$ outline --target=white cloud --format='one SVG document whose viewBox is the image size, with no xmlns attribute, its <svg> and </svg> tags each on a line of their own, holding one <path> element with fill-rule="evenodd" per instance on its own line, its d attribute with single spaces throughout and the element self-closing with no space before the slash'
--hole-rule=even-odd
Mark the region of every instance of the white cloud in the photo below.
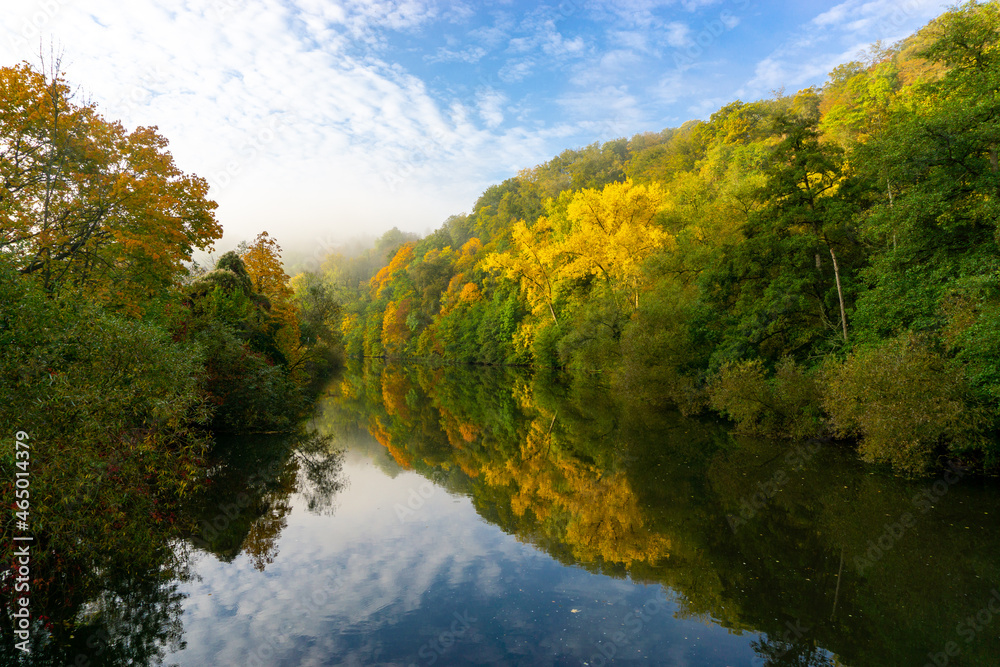
<svg viewBox="0 0 1000 667">
<path fill-rule="evenodd" d="M 614 29 L 609 31 L 608 36 L 608 42 L 616 48 L 624 48 L 643 53 L 650 53 L 654 50 L 649 46 L 649 36 L 647 32 L 635 30 L 622 30 Z"/>
<path fill-rule="evenodd" d="M 487 88 L 480 91 L 477 95 L 477 107 L 480 115 L 488 127 L 494 128 L 500 125 L 504 121 L 503 106 L 507 101 L 507 96 L 496 90 L 491 88 Z"/>
<path fill-rule="evenodd" d="M 884 38 L 896 35 L 907 34 L 927 20 L 937 15 L 945 8 L 945 4 L 937 0 L 848 0 L 818 15 L 811 21 L 811 25 L 829 30 L 839 28 L 848 32 L 872 31 L 882 34 Z"/>
<path fill-rule="evenodd" d="M 858 3 L 853 1 L 840 4 L 827 11 L 822 13 L 815 17 L 812 21 L 813 25 L 822 26 L 832 25 L 841 23 L 845 17 L 849 15 L 849 5 Z"/>
<path fill-rule="evenodd" d="M 487 53 L 487 49 L 477 46 L 473 46 L 459 51 L 451 50 L 444 47 L 439 47 L 434 55 L 429 55 L 424 57 L 425 61 L 430 63 L 445 62 L 463 62 L 471 64 L 479 62 Z"/>
<path fill-rule="evenodd" d="M 354 35 L 360 37 L 366 37 L 379 29 L 388 29 L 397 31 L 414 29 L 428 23 L 438 15 L 438 8 L 432 3 L 427 3 L 416 0 L 347 0 L 343 3 L 346 10 L 344 24 L 351 28 Z"/>
<path fill-rule="evenodd" d="M 508 51 L 513 54 L 524 56 L 539 50 L 549 58 L 558 62 L 582 55 L 585 50 L 585 41 L 580 35 L 568 39 L 557 28 L 555 19 L 530 16 L 519 25 L 520 31 L 527 34 L 511 38 L 508 43 Z"/>
<path fill-rule="evenodd" d="M 595 140 L 605 141 L 623 136 L 642 119 L 643 115 L 639 108 L 639 100 L 623 85 L 606 85 L 576 91 L 562 95 L 557 102 L 566 110 L 568 118 L 575 120 L 578 127 L 585 130 Z"/>
<path fill-rule="evenodd" d="M 498 76 L 504 83 L 514 83 L 522 81 L 532 74 L 536 62 L 530 58 L 519 58 L 507 62 L 498 72 Z"/>
<path fill-rule="evenodd" d="M 206 177 L 213 185 L 210 195 L 219 202 L 218 217 L 232 238 L 251 236 L 263 228 L 284 227 L 286 236 L 315 234 L 312 230 L 337 225 L 346 235 L 364 228 L 383 229 L 396 225 L 419 231 L 439 225 L 450 213 L 467 208 L 503 165 L 531 166 L 549 156 L 544 139 L 494 131 L 503 123 L 504 96 L 493 90 L 476 100 L 476 116 L 456 113 L 453 101 L 439 98 L 407 70 L 378 56 L 382 30 L 418 30 L 444 12 L 431 4 L 416 2 L 349 2 L 341 8 L 314 0 L 248 0 L 232 7 L 227 0 L 193 2 L 172 16 L 153 0 L 139 0 L 123 5 L 112 0 L 94 0 L 85 7 L 67 3 L 45 26 L 67 54 L 64 62 L 70 81 L 81 84 L 108 117 L 122 119 L 127 126 L 157 125 L 182 169 Z M 31 57 L 31 49 L 15 52 L 0 31 L 0 59 L 5 62 Z M 570 52 L 578 46 L 573 40 L 549 41 L 550 48 Z M 482 57 L 483 49 L 469 48 L 460 54 L 468 62 Z M 525 76 L 526 62 L 506 72 L 508 76 Z"/>
<path fill-rule="evenodd" d="M 510 30 L 513 26 L 513 21 L 506 16 L 500 15 L 497 19 L 495 24 L 491 26 L 484 26 L 473 30 L 468 33 L 469 38 L 476 43 L 492 49 L 505 43 L 510 39 Z"/>
<path fill-rule="evenodd" d="M 580 54 L 584 49 L 584 42 L 582 38 L 578 36 L 572 39 L 566 40 L 560 33 L 552 31 L 546 35 L 541 45 L 542 52 L 550 56 L 560 57 L 562 56 Z"/>
<path fill-rule="evenodd" d="M 691 106 L 690 99 L 717 99 L 721 93 L 703 75 L 723 80 L 715 64 L 738 72 L 747 65 L 693 56 L 702 79 L 685 78 L 675 58 L 701 43 L 702 18 L 714 20 L 716 8 L 692 17 L 685 13 L 713 3 L 644 1 L 571 4 L 572 12 L 540 5 L 518 15 L 510 5 L 484 11 L 472 3 L 443 0 L 133 0 L 126 4 L 113 0 L 42 0 L 37 3 L 13 3 L 0 28 L 0 63 L 34 60 L 40 35 L 64 50 L 66 74 L 110 116 L 130 125 L 157 125 L 181 168 L 210 179 L 220 221 L 235 241 L 265 228 L 284 227 L 284 234 L 312 237 L 338 227 L 347 236 L 365 228 L 378 232 L 394 225 L 420 232 L 469 207 L 487 185 L 547 159 L 564 148 L 607 136 L 643 131 Z M 880 37 L 879 26 L 891 26 L 901 35 L 941 9 L 930 0 L 850 0 L 817 16 L 759 62 L 737 94 L 747 99 L 824 74 L 846 50 Z M 720 40 L 738 39 L 735 16 L 720 13 Z M 456 68 L 467 72 L 464 80 L 447 79 Z M 465 68 L 437 67 L 444 62 L 465 63 Z"/>
<path fill-rule="evenodd" d="M 690 45 L 692 42 L 690 35 L 690 29 L 686 24 L 678 22 L 672 22 L 666 26 L 665 33 L 665 38 L 668 44 L 678 48 Z"/>
<path fill-rule="evenodd" d="M 724 1 L 722 0 L 682 0 L 681 5 L 687 10 L 692 12 L 702 8 L 718 4 Z"/>
<path fill-rule="evenodd" d="M 785 88 L 787 92 L 794 92 L 803 87 L 822 84 L 828 74 L 836 65 L 859 58 L 867 46 L 878 40 L 891 43 L 907 36 L 946 8 L 946 4 L 940 0 L 847 0 L 817 15 L 785 42 L 756 64 L 753 76 L 736 92 L 737 96 L 748 99 L 768 96 L 772 90 Z"/>
<path fill-rule="evenodd" d="M 673 0 L 631 0 L 626 3 L 615 0 L 594 3 L 594 9 L 607 13 L 626 25 L 631 27 L 648 28 L 654 27 L 660 22 L 654 13 L 658 10 L 674 4 Z"/>
</svg>

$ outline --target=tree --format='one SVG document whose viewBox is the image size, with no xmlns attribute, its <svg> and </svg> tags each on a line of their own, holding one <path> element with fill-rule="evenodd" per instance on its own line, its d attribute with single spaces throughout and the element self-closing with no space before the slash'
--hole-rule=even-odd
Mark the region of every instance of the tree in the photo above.
<svg viewBox="0 0 1000 667">
<path fill-rule="evenodd" d="M 942 15 L 925 29 L 918 54 L 927 60 L 929 70 L 941 72 L 901 91 L 892 109 L 892 123 L 886 133 L 858 149 L 854 160 L 861 175 L 870 180 L 889 178 L 893 184 L 893 196 L 875 206 L 865 220 L 864 239 L 871 247 L 871 267 L 861 275 L 869 287 L 858 300 L 855 319 L 867 342 L 874 344 L 909 332 L 932 332 L 949 354 L 962 362 L 971 384 L 995 412 L 1000 402 L 1000 262 L 997 258 L 1000 236 L 1000 165 L 997 157 L 1000 138 L 1000 6 L 994 2 L 981 4 L 970 2 Z"/>
<path fill-rule="evenodd" d="M 206 250 L 222 234 L 213 212 L 217 204 L 207 199 L 208 185 L 204 179 L 182 173 L 166 151 L 167 141 L 152 127 L 141 127 L 130 133 L 119 123 L 104 120 L 92 105 L 75 105 L 68 85 L 58 72 L 50 76 L 23 65 L 0 68 L 0 219 L 3 229 L 0 250 L 16 256 L 19 273 L 35 276 L 46 290 L 53 292 L 69 289 L 86 290 L 93 299 L 136 314 L 142 308 L 137 304 L 173 285 L 196 249 Z"/>
<path fill-rule="evenodd" d="M 716 306 L 720 315 L 715 325 L 722 328 L 720 344 L 715 355 L 716 363 L 758 356 L 775 361 L 785 355 L 803 357 L 831 330 L 838 331 L 844 344 L 848 338 L 847 301 L 839 250 L 850 250 L 853 243 L 852 219 L 855 214 L 850 182 L 842 174 L 842 152 L 838 147 L 820 142 L 815 119 L 786 115 L 777 117 L 777 130 L 785 136 L 770 157 L 766 183 L 757 194 L 763 205 L 750 215 L 741 240 L 725 247 L 723 261 L 702 279 L 708 300 Z"/>
<path fill-rule="evenodd" d="M 889 178 L 893 184 L 893 196 L 873 209 L 864 224 L 865 239 L 872 247 L 872 269 L 863 274 L 870 288 L 858 304 L 858 316 L 866 329 L 879 338 L 895 336 L 903 331 L 939 328 L 943 323 L 943 301 L 961 292 L 975 300 L 983 296 L 974 283 L 991 280 L 997 268 L 995 257 L 1000 236 L 998 195 L 1000 191 L 1000 167 L 997 160 L 1000 110 L 1000 57 L 999 52 L 1000 8 L 994 3 L 968 3 L 939 17 L 926 29 L 928 41 L 919 53 L 928 60 L 947 66 L 942 76 L 913 85 L 899 95 L 894 106 L 891 129 L 883 136 L 859 148 L 854 160 L 861 175 L 870 180 Z"/>
<path fill-rule="evenodd" d="M 303 360 L 304 350 L 301 345 L 297 306 L 293 299 L 293 291 L 289 284 L 289 278 L 282 267 L 281 256 L 281 249 L 276 240 L 265 231 L 260 233 L 241 255 L 254 292 L 266 297 L 269 305 L 271 326 L 276 347 L 291 370 L 296 371 Z"/>
<path fill-rule="evenodd" d="M 566 214 L 571 227 L 560 246 L 560 252 L 567 258 L 560 272 L 570 278 L 591 275 L 605 280 L 614 295 L 623 294 L 632 310 L 639 308 L 641 264 L 651 253 L 673 243 L 673 238 L 656 224 L 656 217 L 662 208 L 665 192 L 658 184 L 636 185 L 628 178 L 626 181 L 609 184 L 600 191 L 590 188 L 576 192 L 567 208 Z"/>
<path fill-rule="evenodd" d="M 406 271 L 414 257 L 414 251 L 415 243 L 407 242 L 402 245 L 395 251 L 389 264 L 381 269 L 370 281 L 373 295 L 376 298 L 383 296 L 396 280 L 406 275 Z"/>
<path fill-rule="evenodd" d="M 547 218 L 541 217 L 531 228 L 522 220 L 514 224 L 511 233 L 513 247 L 510 252 L 491 253 L 483 261 L 482 266 L 484 270 L 500 273 L 506 277 L 519 283 L 532 311 L 537 313 L 546 309 L 554 324 L 559 324 L 553 303 L 557 266 L 558 249 L 551 241 L 552 228 Z"/>
<path fill-rule="evenodd" d="M 777 120 L 787 136 L 774 152 L 770 181 L 765 193 L 771 197 L 773 208 L 763 215 L 776 215 L 779 224 L 804 227 L 819 238 L 830 253 L 837 291 L 842 331 L 845 344 L 848 337 L 848 325 L 840 271 L 834 247 L 842 236 L 839 229 L 850 212 L 837 195 L 844 184 L 839 151 L 822 145 L 815 125 L 817 119 L 791 117 Z"/>
<path fill-rule="evenodd" d="M 263 230 L 240 256 L 250 277 L 253 289 L 258 293 L 281 300 L 290 296 L 291 290 L 288 284 L 289 277 L 284 271 L 281 259 L 281 249 L 276 240 Z"/>
<path fill-rule="evenodd" d="M 824 134 L 834 139 L 842 146 L 846 147 L 856 142 L 863 142 L 885 131 L 889 122 L 890 107 L 899 88 L 898 69 L 893 60 L 876 64 L 870 69 L 862 69 L 859 63 L 851 63 L 858 69 L 844 69 L 850 66 L 837 67 L 831 75 L 831 81 L 824 87 L 821 108 L 824 112 L 821 127 Z"/>
</svg>

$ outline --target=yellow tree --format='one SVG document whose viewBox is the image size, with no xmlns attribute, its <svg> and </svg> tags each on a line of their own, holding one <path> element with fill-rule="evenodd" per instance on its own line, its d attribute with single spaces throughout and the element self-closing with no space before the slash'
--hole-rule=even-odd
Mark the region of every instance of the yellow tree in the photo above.
<svg viewBox="0 0 1000 667">
<path fill-rule="evenodd" d="M 388 265 L 382 268 L 370 281 L 370 285 L 374 293 L 375 298 L 382 296 L 386 289 L 390 287 L 393 281 L 406 271 L 414 257 L 414 243 L 410 242 L 402 245 L 397 251 Z"/>
<path fill-rule="evenodd" d="M 498 273 L 519 283 L 532 311 L 537 314 L 547 309 L 554 323 L 559 324 L 553 305 L 556 281 L 558 277 L 558 259 L 559 249 L 552 239 L 552 227 L 547 218 L 541 217 L 530 229 L 523 220 L 516 222 L 511 229 L 513 247 L 510 252 L 491 253 L 483 261 L 482 268 L 487 271 Z"/>
<path fill-rule="evenodd" d="M 603 278 L 614 294 L 624 292 L 633 309 L 637 309 L 639 304 L 641 263 L 654 251 L 674 244 L 674 238 L 656 224 L 655 219 L 664 206 L 665 192 L 658 184 L 636 185 L 629 179 L 607 185 L 602 191 L 590 188 L 577 192 L 568 205 L 566 215 L 570 226 L 556 251 L 565 259 L 559 272 L 567 278 L 577 278 L 590 275 Z"/>
<path fill-rule="evenodd" d="M 255 291 L 266 296 L 273 301 L 286 301 L 291 296 L 292 292 L 289 282 L 289 277 L 284 271 L 281 260 L 281 249 L 276 240 L 263 230 L 241 255 Z"/>
<path fill-rule="evenodd" d="M 412 306 L 410 298 L 404 298 L 399 301 L 390 301 L 386 306 L 383 317 L 382 336 L 382 343 L 388 356 L 396 356 L 401 355 L 405 352 L 405 348 L 411 337 L 412 332 L 408 325 L 408 320 Z"/>
</svg>

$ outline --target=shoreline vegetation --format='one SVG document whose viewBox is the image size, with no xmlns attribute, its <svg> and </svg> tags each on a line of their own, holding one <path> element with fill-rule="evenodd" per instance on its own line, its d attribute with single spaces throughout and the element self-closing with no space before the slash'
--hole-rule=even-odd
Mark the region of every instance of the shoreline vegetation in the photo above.
<svg viewBox="0 0 1000 667">
<path fill-rule="evenodd" d="M 1000 462 L 1000 298 L 998 120 L 1000 10 L 997 3 L 967 3 L 946 12 L 903 42 L 887 47 L 877 43 L 859 60 L 837 66 L 824 86 L 749 103 L 736 100 L 702 121 L 571 150 L 486 190 L 469 214 L 455 215 L 424 239 L 392 229 L 369 252 L 349 257 L 333 254 L 308 280 L 334 289 L 343 310 L 342 332 L 347 355 L 460 363 L 524 365 L 576 375 L 600 373 L 613 388 L 689 415 L 713 411 L 730 419 L 739 433 L 779 438 L 823 438 L 855 443 L 862 459 L 906 475 L 925 475 L 949 462 L 994 475 Z"/>
<path fill-rule="evenodd" d="M 15 589 L 14 577 L 3 577 L 4 605 L 29 595 L 35 629 L 73 628 L 80 605 L 103 596 L 106 579 L 125 568 L 132 578 L 175 570 L 182 565 L 171 543 L 192 530 L 177 511 L 180 501 L 205 488 L 211 477 L 205 462 L 216 432 L 294 431 L 323 382 L 342 360 L 335 322 L 338 309 L 319 285 L 296 293 L 281 267 L 280 246 L 266 233 L 217 259 L 210 271 L 191 263 L 194 250 L 206 251 L 222 235 L 205 180 L 178 170 L 155 126 L 126 131 L 119 122 L 107 120 L 91 104 L 77 104 L 56 63 L 48 72 L 25 64 L 0 69 L 0 360 L 0 420 L 10 432 L 0 459 L 0 484 L 7 507 L 13 507 L 17 479 L 20 499 L 30 490 L 30 512 L 4 517 L 2 555 L 5 563 L 16 563 L 14 535 L 30 534 L 32 578 Z M 30 465 L 13 447 L 14 433 L 23 433 L 31 444 Z M 4 636 L 13 636 L 12 616 L 4 613 Z"/>
</svg>

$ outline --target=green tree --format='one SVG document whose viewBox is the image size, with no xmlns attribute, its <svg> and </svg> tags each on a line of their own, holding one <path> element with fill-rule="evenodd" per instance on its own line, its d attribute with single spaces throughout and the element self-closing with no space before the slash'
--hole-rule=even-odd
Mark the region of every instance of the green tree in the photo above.
<svg viewBox="0 0 1000 667">
<path fill-rule="evenodd" d="M 776 118 L 778 130 L 785 137 L 770 157 L 766 184 L 758 194 L 764 205 L 752 214 L 744 228 L 744 239 L 726 247 L 723 263 L 705 276 L 704 285 L 710 301 L 723 314 L 720 347 L 715 356 L 719 362 L 749 357 L 752 353 L 773 361 L 785 355 L 801 356 L 808 353 L 832 331 L 838 331 L 844 344 L 848 339 L 846 268 L 841 263 L 854 246 L 852 221 L 856 206 L 852 200 L 852 183 L 842 174 L 842 150 L 820 142 L 815 119 L 787 115 Z"/>
</svg>

